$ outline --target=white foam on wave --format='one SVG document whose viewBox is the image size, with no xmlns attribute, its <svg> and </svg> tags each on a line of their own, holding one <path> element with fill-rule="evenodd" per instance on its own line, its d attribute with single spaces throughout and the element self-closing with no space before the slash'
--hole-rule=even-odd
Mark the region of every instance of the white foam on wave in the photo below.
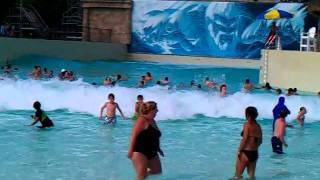
<svg viewBox="0 0 320 180">
<path fill-rule="evenodd" d="M 112 88 L 100 87 L 94 87 L 80 80 L 73 82 L 64 82 L 56 80 L 48 81 L 24 80 L 13 81 L 11 80 L 2 80 L 0 83 L 0 110 L 32 110 L 32 103 L 37 100 L 41 102 L 43 109 L 47 110 L 67 109 L 72 112 L 79 112 L 86 113 L 97 116 L 101 106 L 107 99 L 108 93 L 114 93 L 119 104 L 127 117 L 131 117 L 134 112 L 134 105 L 137 94 L 142 94 L 146 101 L 152 100 L 157 102 L 159 111 L 157 115 L 157 120 L 180 119 L 184 119 L 191 118 L 195 115 L 200 114 L 209 117 L 217 117 L 244 118 L 244 109 L 248 106 L 253 106 L 257 107 L 259 114 L 259 118 L 272 118 L 272 110 L 278 100 L 277 96 L 270 94 L 250 94 L 239 92 L 224 98 L 219 97 L 217 93 L 200 91 L 182 90 L 178 91 L 156 86 L 142 89 L 122 87 L 118 86 Z M 308 111 L 305 121 L 310 122 L 320 120 L 319 116 L 320 112 L 320 98 L 313 96 L 293 96 L 291 97 L 286 97 L 286 105 L 292 112 L 288 119 L 294 119 L 300 107 L 305 106 Z"/>
</svg>

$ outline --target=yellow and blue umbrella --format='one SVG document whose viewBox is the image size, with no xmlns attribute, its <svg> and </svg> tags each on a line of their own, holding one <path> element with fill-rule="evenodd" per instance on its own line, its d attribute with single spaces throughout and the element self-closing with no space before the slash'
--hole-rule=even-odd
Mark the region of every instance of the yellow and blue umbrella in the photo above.
<svg viewBox="0 0 320 180">
<path fill-rule="evenodd" d="M 258 15 L 257 18 L 258 19 L 272 20 L 276 20 L 282 18 L 286 18 L 288 19 L 293 17 L 293 14 L 290 13 L 282 10 L 275 9 L 271 9 L 271 10 L 265 12 Z"/>
</svg>

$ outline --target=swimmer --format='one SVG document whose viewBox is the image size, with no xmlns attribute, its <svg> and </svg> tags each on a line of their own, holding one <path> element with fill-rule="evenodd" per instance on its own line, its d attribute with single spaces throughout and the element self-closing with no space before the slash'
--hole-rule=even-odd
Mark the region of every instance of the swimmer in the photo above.
<svg viewBox="0 0 320 180">
<path fill-rule="evenodd" d="M 297 92 L 297 88 L 293 88 L 293 95 L 299 95 Z"/>
<path fill-rule="evenodd" d="M 241 139 L 237 154 L 235 179 L 241 179 L 241 177 L 246 167 L 247 169 L 248 174 L 250 178 L 250 179 L 254 179 L 255 169 L 256 169 L 256 165 L 258 158 L 258 151 L 259 147 L 262 143 L 262 131 L 261 126 L 257 123 L 256 119 L 258 115 L 257 109 L 254 107 L 247 107 L 245 111 L 246 121 L 243 127 L 242 134 L 241 132 L 242 139 Z"/>
<path fill-rule="evenodd" d="M 66 78 L 67 70 L 65 69 L 61 69 L 61 70 L 58 76 L 60 80 L 65 80 Z"/>
<path fill-rule="evenodd" d="M 105 117 L 106 122 L 104 123 L 108 124 L 112 124 L 116 123 L 116 110 L 117 108 L 120 113 L 123 120 L 125 120 L 126 119 L 118 104 L 114 101 L 115 99 L 115 97 L 113 93 L 111 93 L 108 95 L 108 99 L 109 101 L 107 102 L 101 107 L 99 115 L 99 119 L 102 120 L 102 114 L 105 108 L 106 110 L 106 119 Z"/>
<path fill-rule="evenodd" d="M 273 90 L 273 88 L 271 87 L 269 82 L 266 82 L 266 84 L 262 86 L 261 87 L 261 88 L 269 91 L 269 90 Z"/>
<path fill-rule="evenodd" d="M 253 85 L 250 81 L 250 79 L 246 79 L 243 85 L 243 89 L 247 92 L 251 91 L 252 89 L 253 91 L 254 86 Z"/>
<path fill-rule="evenodd" d="M 220 95 L 219 93 L 220 97 L 226 97 L 227 95 L 227 86 L 224 84 L 220 86 Z"/>
<path fill-rule="evenodd" d="M 163 86 L 168 85 L 169 85 L 169 78 L 167 77 L 165 77 L 164 80 L 160 80 L 160 85 L 165 85 Z"/>
<path fill-rule="evenodd" d="M 138 95 L 137 98 L 137 102 L 135 104 L 135 112 L 133 118 L 132 116 L 132 120 L 136 121 L 141 114 L 142 106 L 144 102 L 143 101 L 143 97 L 142 95 Z"/>
<path fill-rule="evenodd" d="M 136 86 L 139 88 L 144 88 L 145 82 L 143 81 L 139 81 L 138 85 Z"/>
<path fill-rule="evenodd" d="M 116 76 L 116 81 L 127 81 L 128 79 L 129 78 L 122 75 L 118 74 Z"/>
<path fill-rule="evenodd" d="M 217 83 L 213 83 L 215 82 L 209 80 L 209 77 L 206 77 L 204 81 L 204 84 L 209 88 L 214 88 L 216 84 Z"/>
<path fill-rule="evenodd" d="M 305 107 L 300 107 L 300 111 L 299 111 L 297 116 L 296 119 L 300 126 L 303 127 L 304 125 L 305 117 L 305 113 L 306 115 L 307 111 Z"/>
<path fill-rule="evenodd" d="M 286 110 L 281 110 L 279 116 L 279 117 L 276 121 L 274 130 L 273 135 L 273 136 L 271 139 L 272 146 L 273 150 L 273 152 L 279 154 L 283 154 L 283 144 L 286 148 L 288 145 L 284 139 L 286 126 L 285 118 L 287 117 L 288 113 Z"/>
<path fill-rule="evenodd" d="M 282 90 L 279 88 L 275 90 L 275 94 L 277 95 L 281 95 L 282 94 Z"/>
<path fill-rule="evenodd" d="M 286 96 L 290 96 L 294 95 L 294 91 L 293 88 L 289 88 L 287 91 Z"/>
<path fill-rule="evenodd" d="M 41 78 L 42 73 L 41 68 L 40 66 L 34 66 L 33 70 L 32 71 L 29 75 L 31 78 L 37 79 Z"/>
<path fill-rule="evenodd" d="M 47 78 L 53 78 L 54 77 L 53 70 L 50 70 L 47 75 Z"/>
<path fill-rule="evenodd" d="M 145 84 L 147 82 L 146 78 L 143 74 L 143 77 L 142 75 L 140 81 L 143 81 Z"/>
<path fill-rule="evenodd" d="M 108 86 L 112 85 L 112 81 L 113 82 L 111 77 L 106 77 L 106 78 L 103 82 L 103 83 L 104 86 Z"/>
<path fill-rule="evenodd" d="M 38 128 L 43 128 L 50 127 L 54 126 L 53 122 L 51 121 L 45 112 L 41 109 L 41 105 L 40 102 L 36 101 L 37 102 L 34 102 L 33 106 L 35 110 L 36 110 L 35 115 L 31 115 L 31 116 L 33 120 L 33 122 L 28 126 L 32 126 L 34 125 L 38 122 L 39 122 L 43 125 L 42 126 L 38 126 Z"/>
<path fill-rule="evenodd" d="M 70 72 L 67 72 L 65 77 L 66 77 L 67 80 L 71 81 L 75 81 L 76 80 L 76 76 L 75 78 L 73 71 L 68 71 Z"/>
<path fill-rule="evenodd" d="M 152 76 L 150 72 L 147 72 L 145 77 L 145 81 L 151 81 L 152 80 Z"/>
</svg>

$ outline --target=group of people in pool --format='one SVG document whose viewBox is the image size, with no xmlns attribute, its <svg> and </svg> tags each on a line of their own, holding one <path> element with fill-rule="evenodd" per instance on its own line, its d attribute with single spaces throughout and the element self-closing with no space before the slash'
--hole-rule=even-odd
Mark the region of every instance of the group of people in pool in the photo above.
<svg viewBox="0 0 320 180">
<path fill-rule="evenodd" d="M 41 66 L 37 65 L 35 65 L 32 70 L 28 75 L 30 78 L 38 80 L 39 79 L 50 79 L 55 78 L 53 71 L 54 70 L 50 70 L 47 68 L 46 67 L 42 69 Z M 64 69 L 62 69 L 57 77 L 58 77 L 59 80 L 63 80 L 74 81 L 76 80 L 76 78 L 73 72 L 74 71 L 68 71 Z M 14 72 L 19 70 L 17 69 L 19 68 L 13 68 L 11 64 L 7 63 L 6 64 L 6 65 L 1 67 L 3 74 L 4 77 L 13 78 L 14 76 Z"/>
<path fill-rule="evenodd" d="M 225 83 L 219 84 L 208 78 L 210 77 L 205 77 L 202 83 L 198 83 L 194 80 L 191 80 L 189 84 L 182 83 L 182 82 L 172 86 L 169 80 L 169 77 L 164 77 L 166 78 L 156 81 L 156 85 L 164 86 L 168 86 L 169 88 L 184 89 L 190 89 L 199 90 L 205 87 L 208 89 L 218 90 L 221 97 L 227 96 L 227 86 Z M 270 92 L 274 92 L 277 96 L 283 93 L 280 88 L 275 88 L 271 87 L 270 83 L 266 82 L 263 86 L 256 86 L 250 82 L 250 79 L 245 79 L 243 83 L 243 88 L 244 92 L 250 92 L 256 89 L 262 89 Z M 29 75 L 30 78 L 35 79 L 50 79 L 56 77 L 53 71 L 46 68 L 42 69 L 40 65 L 36 65 L 33 69 Z M 107 87 L 109 86 L 111 87 L 122 81 L 127 81 L 129 77 L 119 74 L 117 74 L 112 76 L 108 76 L 103 80 L 102 85 Z M 60 73 L 56 76 L 60 80 L 74 81 L 78 78 L 74 75 L 73 71 L 69 71 L 65 69 L 61 69 Z M 136 86 L 138 88 L 142 88 L 146 87 L 146 85 L 151 83 L 153 79 L 152 73 L 148 72 L 144 75 L 142 75 Z M 3 77 L 13 77 L 14 72 L 20 70 L 17 68 L 13 68 L 11 64 L 7 62 L 4 66 L 1 67 L 3 73 Z M 285 94 L 286 96 L 299 95 L 297 92 L 297 88 L 289 88 Z M 97 86 L 98 84 L 94 82 L 92 85 Z M 320 97 L 320 90 L 318 94 Z M 4 80 L 1 77 L 0 80 Z"/>
<path fill-rule="evenodd" d="M 248 176 L 253 179 L 254 177 L 256 165 L 258 158 L 258 149 L 262 142 L 262 130 L 259 124 L 256 120 L 258 116 L 258 110 L 254 107 L 247 107 L 245 111 L 246 121 L 243 126 L 243 129 L 241 134 L 242 138 L 237 152 L 236 168 L 235 179 L 241 179 L 243 172 L 247 167 Z M 283 154 L 283 146 L 287 147 L 288 145 L 285 139 L 286 129 L 288 127 L 294 127 L 291 125 L 286 123 L 286 119 L 287 115 L 291 113 L 289 109 L 285 106 L 285 97 L 280 96 L 277 105 L 273 109 L 272 135 L 271 139 L 272 149 L 274 153 L 279 154 Z M 296 117 L 298 123 L 302 128 L 304 125 L 305 115 L 307 111 L 305 107 L 300 107 L 299 111 Z"/>
<path fill-rule="evenodd" d="M 157 125 L 155 118 L 158 111 L 157 103 L 153 101 L 144 102 L 144 97 L 138 94 L 134 109 L 134 115 L 131 119 L 135 122 L 132 130 L 128 152 L 128 158 L 131 159 L 133 165 L 136 172 L 136 179 L 144 179 L 149 174 L 159 174 L 162 170 L 159 155 L 164 156 L 164 154 L 160 147 L 160 142 L 161 132 Z M 245 115 L 246 121 L 243 126 L 241 134 L 242 138 L 238 149 L 236 158 L 235 179 L 241 179 L 244 170 L 247 168 L 249 178 L 254 178 L 256 164 L 259 156 L 258 151 L 259 147 L 262 143 L 262 128 L 256 120 L 258 116 L 258 110 L 254 107 L 250 106 L 245 109 Z M 283 154 L 283 146 L 289 146 L 285 140 L 285 135 L 286 127 L 292 127 L 292 125 L 287 124 L 285 118 L 291 113 L 285 104 L 285 97 L 281 96 L 273 110 L 272 136 L 271 141 L 273 152 L 279 154 Z M 108 100 L 101 108 L 98 117 L 101 121 L 103 118 L 103 112 L 106 111 L 105 116 L 105 124 L 114 124 L 117 122 L 116 115 L 116 110 L 118 110 L 123 120 L 126 119 L 118 103 L 116 103 L 114 94 L 110 93 L 108 96 Z M 36 110 L 35 115 L 31 116 L 33 120 L 29 126 L 33 126 L 38 122 L 42 123 L 39 128 L 51 127 L 55 125 L 41 108 L 41 105 L 38 101 L 33 104 L 34 109 Z M 305 115 L 307 111 L 305 107 L 301 107 L 296 118 L 299 125 L 304 126 Z"/>
</svg>

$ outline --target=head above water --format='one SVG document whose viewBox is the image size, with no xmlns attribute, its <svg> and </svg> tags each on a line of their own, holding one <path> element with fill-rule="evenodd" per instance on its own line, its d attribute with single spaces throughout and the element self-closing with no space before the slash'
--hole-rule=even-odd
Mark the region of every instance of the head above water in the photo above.
<svg viewBox="0 0 320 180">
<path fill-rule="evenodd" d="M 224 84 L 223 83 L 220 87 L 220 92 L 223 92 L 221 91 L 226 89 L 226 85 Z"/>
<path fill-rule="evenodd" d="M 169 80 L 168 77 L 165 77 L 165 80 L 168 81 Z"/>
<path fill-rule="evenodd" d="M 151 73 L 149 72 L 148 72 L 145 74 L 149 77 L 151 77 Z"/>
<path fill-rule="evenodd" d="M 256 120 L 256 119 L 258 116 L 258 112 L 256 108 L 252 106 L 248 106 L 250 107 L 247 107 L 245 111 L 245 115 L 247 119 Z"/>
<path fill-rule="evenodd" d="M 282 95 L 282 91 L 279 87 L 277 90 L 276 88 L 276 94 L 280 95 L 281 93 Z"/>
<path fill-rule="evenodd" d="M 40 110 L 41 106 L 40 102 L 39 101 L 35 101 L 33 104 L 34 109 L 39 110 Z"/>
<path fill-rule="evenodd" d="M 250 79 L 245 79 L 245 83 L 247 84 L 250 83 Z"/>
<path fill-rule="evenodd" d="M 300 107 L 300 111 L 305 111 L 306 114 L 307 111 L 305 107 L 304 107 Z"/>
<path fill-rule="evenodd" d="M 137 98 L 139 100 L 143 100 L 143 95 L 138 95 Z"/>
<path fill-rule="evenodd" d="M 114 94 L 112 93 L 111 92 L 108 96 L 109 101 L 110 100 L 114 100 L 115 98 Z"/>
</svg>

